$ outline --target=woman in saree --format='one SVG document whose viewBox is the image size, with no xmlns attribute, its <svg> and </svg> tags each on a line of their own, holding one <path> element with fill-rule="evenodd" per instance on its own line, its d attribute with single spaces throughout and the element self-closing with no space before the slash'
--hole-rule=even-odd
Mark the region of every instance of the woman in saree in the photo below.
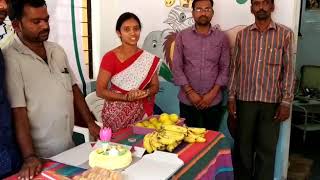
<svg viewBox="0 0 320 180">
<path fill-rule="evenodd" d="M 139 48 L 137 45 L 140 35 L 141 25 L 139 18 L 133 13 L 126 12 L 121 15 L 118 20 L 116 26 L 116 32 L 121 40 L 121 45 L 110 51 L 105 54 L 101 62 L 100 68 L 97 80 L 97 95 L 105 100 L 104 106 L 102 112 L 103 126 L 111 128 L 113 132 L 115 132 L 132 124 L 140 120 L 145 116 L 149 116 L 153 114 L 154 98 L 159 89 L 159 84 L 157 72 L 160 62 L 159 58 Z"/>
</svg>

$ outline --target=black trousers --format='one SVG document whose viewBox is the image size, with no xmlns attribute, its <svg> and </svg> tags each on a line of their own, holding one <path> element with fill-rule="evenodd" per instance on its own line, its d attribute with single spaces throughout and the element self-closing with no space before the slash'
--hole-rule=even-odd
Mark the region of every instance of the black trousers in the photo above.
<svg viewBox="0 0 320 180">
<path fill-rule="evenodd" d="M 274 118 L 278 104 L 270 103 L 253 102 L 237 101 L 237 115 L 238 125 L 237 134 L 235 140 L 234 161 L 235 179 L 246 180 L 273 180 L 276 149 L 279 133 L 280 123 L 274 122 Z"/>
<path fill-rule="evenodd" d="M 187 126 L 192 127 L 203 127 L 207 129 L 218 131 L 219 129 L 220 124 L 223 112 L 222 107 L 221 109 L 221 104 L 216 105 L 203 110 L 198 110 L 196 107 L 187 105 L 180 102 L 180 116 L 186 119 L 186 122 Z"/>
</svg>

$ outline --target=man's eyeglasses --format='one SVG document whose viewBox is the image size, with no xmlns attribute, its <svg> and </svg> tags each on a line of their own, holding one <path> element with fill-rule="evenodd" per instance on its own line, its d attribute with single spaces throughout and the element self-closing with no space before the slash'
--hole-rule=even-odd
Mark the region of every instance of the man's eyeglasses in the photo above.
<svg viewBox="0 0 320 180">
<path fill-rule="evenodd" d="M 213 11 L 213 9 L 212 8 L 200 9 L 202 8 L 198 8 L 193 10 L 198 13 L 203 12 L 208 13 Z"/>
</svg>

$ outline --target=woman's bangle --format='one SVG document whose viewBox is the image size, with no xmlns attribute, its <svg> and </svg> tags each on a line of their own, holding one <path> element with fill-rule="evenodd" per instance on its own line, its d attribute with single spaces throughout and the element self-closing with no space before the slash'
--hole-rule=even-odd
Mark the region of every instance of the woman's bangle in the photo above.
<svg viewBox="0 0 320 180">
<path fill-rule="evenodd" d="M 185 94 L 188 95 L 193 92 L 193 89 L 191 87 L 189 90 L 185 91 Z"/>
<path fill-rule="evenodd" d="M 147 97 L 151 96 L 150 95 L 150 89 L 146 89 Z"/>
<path fill-rule="evenodd" d="M 129 97 L 128 96 L 130 95 L 126 94 L 125 95 L 125 101 L 128 101 Z"/>
<path fill-rule="evenodd" d="M 192 87 L 187 87 L 189 88 L 185 89 L 185 92 L 189 92 L 189 91 L 193 90 Z"/>
</svg>

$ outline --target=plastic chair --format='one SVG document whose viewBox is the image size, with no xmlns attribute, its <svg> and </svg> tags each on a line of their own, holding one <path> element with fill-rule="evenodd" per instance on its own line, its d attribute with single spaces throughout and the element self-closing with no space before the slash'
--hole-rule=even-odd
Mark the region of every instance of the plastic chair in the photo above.
<svg viewBox="0 0 320 180">
<path fill-rule="evenodd" d="M 76 144 L 86 143 L 86 142 L 90 142 L 90 136 L 89 129 L 87 128 L 82 127 L 78 126 L 74 126 L 73 132 L 78 133 L 82 135 L 83 135 L 84 141 L 84 142 L 76 142 Z"/>
<path fill-rule="evenodd" d="M 104 103 L 105 100 L 101 98 L 97 97 L 95 90 L 94 92 L 92 92 L 85 97 L 85 100 L 89 108 L 89 109 L 93 114 L 98 122 L 97 124 L 100 125 L 98 124 L 102 125 L 102 123 L 101 114 Z"/>
<path fill-rule="evenodd" d="M 101 117 L 101 113 L 104 103 L 104 99 L 100 98 L 96 96 L 96 91 L 92 92 L 85 97 L 85 100 L 87 104 L 89 109 L 97 120 L 96 123 L 98 126 L 102 127 L 103 125 Z M 89 132 L 88 128 L 87 128 L 76 126 L 75 125 L 73 131 L 82 135 L 83 135 L 85 143 L 86 142 L 90 142 L 92 139 Z"/>
</svg>

